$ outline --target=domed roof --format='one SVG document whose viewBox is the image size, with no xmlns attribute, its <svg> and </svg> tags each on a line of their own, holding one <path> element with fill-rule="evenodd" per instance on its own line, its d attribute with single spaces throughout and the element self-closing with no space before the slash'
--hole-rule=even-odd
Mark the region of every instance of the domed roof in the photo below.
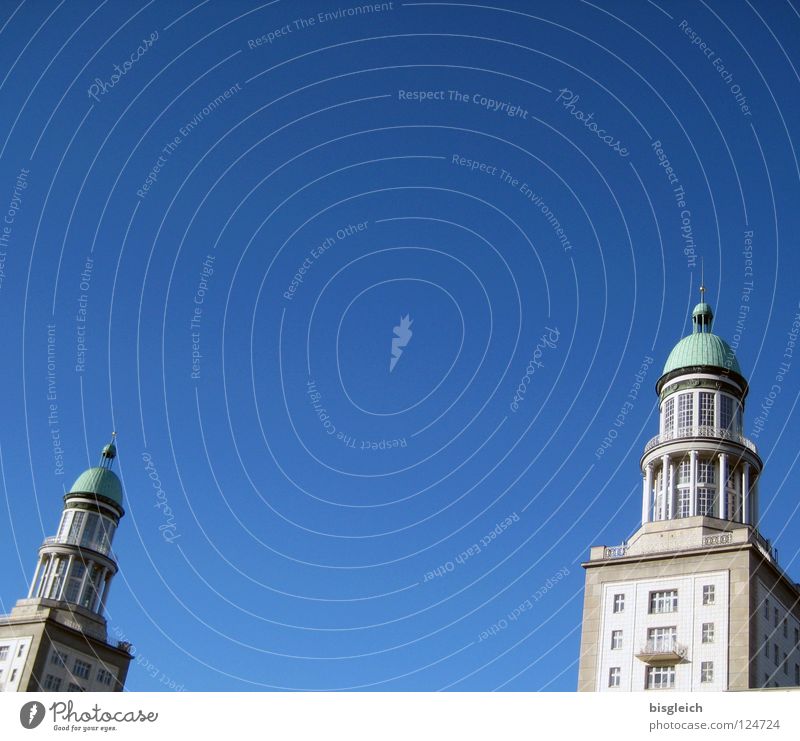
<svg viewBox="0 0 800 741">
<path fill-rule="evenodd" d="M 102 449 L 100 465 L 86 470 L 75 481 L 68 494 L 88 494 L 101 496 L 111 500 L 122 508 L 123 495 L 121 482 L 115 473 L 110 469 L 116 454 L 116 447 L 114 443 L 115 433 L 113 433 L 112 441 Z"/>
<path fill-rule="evenodd" d="M 83 472 L 76 480 L 70 489 L 69 494 L 92 494 L 106 497 L 121 506 L 123 498 L 122 485 L 116 474 L 108 468 L 98 467 L 92 467 Z"/>
<path fill-rule="evenodd" d="M 726 341 L 711 332 L 711 326 L 713 319 L 713 313 L 710 306 L 703 302 L 696 305 L 692 313 L 694 329 L 692 333 L 679 341 L 668 356 L 662 376 L 680 368 L 698 366 L 711 366 L 732 371 L 742 376 L 741 369 L 733 351 Z"/>
</svg>

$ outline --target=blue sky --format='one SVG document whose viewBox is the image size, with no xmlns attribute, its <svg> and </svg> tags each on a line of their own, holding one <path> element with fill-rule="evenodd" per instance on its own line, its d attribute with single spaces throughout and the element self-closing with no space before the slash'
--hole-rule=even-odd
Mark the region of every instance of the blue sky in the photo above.
<svg viewBox="0 0 800 741">
<path fill-rule="evenodd" d="M 751 386 L 745 425 L 767 464 L 761 482 L 763 533 L 777 544 L 783 568 L 800 575 L 794 478 L 798 452 L 800 359 L 785 357 L 798 311 L 798 73 L 800 16 L 795 4 L 783 2 L 388 3 L 367 14 L 359 4 L 308 2 L 5 2 L 0 3 L 0 205 L 7 229 L 0 247 L 2 474 L 0 607 L 6 612 L 27 589 L 41 539 L 55 531 L 62 495 L 116 429 L 127 513 L 114 543 L 121 569 L 111 589 L 108 633 L 137 647 L 127 686 L 132 690 L 374 689 L 379 690 L 572 690 L 576 686 L 584 561 L 592 544 L 619 544 L 639 525 L 639 454 L 657 428 L 654 386 L 669 350 L 687 330 L 702 261 L 717 332 L 731 341 Z M 411 333 L 393 352 L 394 330 L 407 315 Z M 754 430 L 753 422 L 771 391 L 777 399 Z"/>
</svg>

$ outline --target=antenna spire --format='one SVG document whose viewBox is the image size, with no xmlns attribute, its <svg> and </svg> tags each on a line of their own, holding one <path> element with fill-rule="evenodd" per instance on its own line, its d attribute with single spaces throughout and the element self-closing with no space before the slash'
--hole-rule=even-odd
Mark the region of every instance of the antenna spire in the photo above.
<svg viewBox="0 0 800 741">
<path fill-rule="evenodd" d="M 705 258 L 701 257 L 701 280 L 699 289 L 700 293 L 700 302 L 703 303 L 704 301 L 704 295 L 706 290 L 704 282 L 704 259 Z"/>
</svg>

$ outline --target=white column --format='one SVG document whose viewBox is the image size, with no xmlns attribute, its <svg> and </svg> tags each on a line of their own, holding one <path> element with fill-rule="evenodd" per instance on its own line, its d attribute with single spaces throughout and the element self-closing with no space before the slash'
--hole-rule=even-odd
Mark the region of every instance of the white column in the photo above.
<svg viewBox="0 0 800 741">
<path fill-rule="evenodd" d="M 94 567 L 94 562 L 89 561 L 84 564 L 85 568 L 83 577 L 79 588 L 78 593 L 76 598 L 77 604 L 82 605 L 82 603 L 87 582 L 90 576 L 92 568 Z"/>
<path fill-rule="evenodd" d="M 103 577 L 104 581 L 105 581 L 100 602 L 98 606 L 97 612 L 101 615 L 104 613 L 110 587 L 111 579 L 111 572 L 107 569 Z"/>
<path fill-rule="evenodd" d="M 59 588 L 58 593 L 55 599 L 62 600 L 66 589 L 67 584 L 70 578 L 73 563 L 74 559 L 74 555 L 70 555 L 68 559 L 67 566 L 63 573 L 63 578 Z"/>
<path fill-rule="evenodd" d="M 690 453 L 690 486 L 689 491 L 690 503 L 689 516 L 691 517 L 696 516 L 697 512 L 696 490 L 697 488 L 697 451 L 693 449 Z"/>
<path fill-rule="evenodd" d="M 753 490 L 751 499 L 752 501 L 752 522 L 755 528 L 759 528 L 760 518 L 759 476 L 755 476 L 752 486 Z"/>
<path fill-rule="evenodd" d="M 676 511 L 677 503 L 676 499 L 677 485 L 677 474 L 675 462 L 670 462 L 669 477 L 669 491 L 668 514 L 668 519 L 674 519 L 676 516 Z"/>
<path fill-rule="evenodd" d="M 55 577 L 59 569 L 60 564 L 64 560 L 64 556 L 53 554 L 50 558 L 51 564 L 48 570 L 48 575 L 46 584 L 43 592 L 42 597 L 46 598 L 53 599 L 52 591 Z"/>
<path fill-rule="evenodd" d="M 651 500 L 653 488 L 653 466 L 651 462 L 646 466 L 643 487 L 642 518 L 642 524 L 650 523 L 652 509 Z"/>
<path fill-rule="evenodd" d="M 32 598 L 38 579 L 43 563 L 43 557 L 40 557 L 37 563 L 37 565 L 30 587 L 27 597 L 28 599 Z"/>
<path fill-rule="evenodd" d="M 744 524 L 751 524 L 750 497 L 750 464 L 744 461 L 742 475 L 742 498 L 743 520 Z"/>
<path fill-rule="evenodd" d="M 662 520 L 667 518 L 667 504 L 669 493 L 669 474 L 670 462 L 669 455 L 666 454 L 662 456 L 662 486 L 659 516 Z"/>
<path fill-rule="evenodd" d="M 717 489 L 718 493 L 719 508 L 718 510 L 720 519 L 728 519 L 728 498 L 727 487 L 728 467 L 727 454 L 721 453 L 719 456 L 719 480 Z"/>
</svg>

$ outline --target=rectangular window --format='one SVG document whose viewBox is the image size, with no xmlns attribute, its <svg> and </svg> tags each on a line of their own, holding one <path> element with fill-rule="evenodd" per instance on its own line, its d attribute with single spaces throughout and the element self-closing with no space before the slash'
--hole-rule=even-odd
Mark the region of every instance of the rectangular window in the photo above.
<svg viewBox="0 0 800 741">
<path fill-rule="evenodd" d="M 664 433 L 672 433 L 674 425 L 674 398 L 669 398 L 664 405 Z"/>
<path fill-rule="evenodd" d="M 22 656 L 25 648 L 27 644 L 21 643 L 23 644 L 20 644 L 18 649 L 17 656 L 18 658 Z"/>
<path fill-rule="evenodd" d="M 711 661 L 702 661 L 701 664 L 701 682 L 706 683 L 713 682 L 714 675 L 713 662 Z"/>
<path fill-rule="evenodd" d="M 794 684 L 798 686 L 800 686 L 800 664 L 795 664 L 794 671 Z"/>
<path fill-rule="evenodd" d="M 698 483 L 715 484 L 715 466 L 713 461 L 702 460 L 698 460 L 697 465 L 697 479 Z"/>
<path fill-rule="evenodd" d="M 73 683 L 69 683 L 67 691 L 70 692 L 82 692 L 84 691 L 82 687 L 77 684 Z"/>
<path fill-rule="evenodd" d="M 65 591 L 64 598 L 67 602 L 77 603 L 78 599 L 78 593 L 86 570 L 84 564 L 76 560 L 73 564 L 70 572 Z"/>
<path fill-rule="evenodd" d="M 714 427 L 714 392 L 700 392 L 699 397 L 699 426 Z"/>
<path fill-rule="evenodd" d="M 649 606 L 649 610 L 650 614 L 668 613 L 677 611 L 678 607 L 678 594 L 677 590 L 666 590 L 664 591 L 656 591 L 650 593 Z"/>
<path fill-rule="evenodd" d="M 715 602 L 715 585 L 704 585 L 702 593 L 702 605 L 713 605 Z"/>
<path fill-rule="evenodd" d="M 691 428 L 693 425 L 693 395 L 691 392 L 679 395 L 678 400 L 678 429 L 684 429 Z"/>
<path fill-rule="evenodd" d="M 94 548 L 96 537 L 100 516 L 96 514 L 89 514 L 81 538 L 80 546 Z"/>
<path fill-rule="evenodd" d="M 783 635 L 786 639 L 788 636 L 788 625 L 787 618 L 784 618 L 783 623 Z"/>
<path fill-rule="evenodd" d="M 715 490 L 711 488 L 698 486 L 697 491 L 697 514 L 703 516 L 714 516 L 714 496 Z"/>
<path fill-rule="evenodd" d="M 59 691 L 61 683 L 61 678 L 56 677 L 47 673 L 43 687 L 47 691 Z"/>
<path fill-rule="evenodd" d="M 68 542 L 73 543 L 78 543 L 79 534 L 85 517 L 85 512 L 75 512 L 71 521 L 68 537 Z"/>
<path fill-rule="evenodd" d="M 777 644 L 774 644 L 773 649 L 773 657 L 774 665 L 777 667 L 779 664 L 779 648 Z"/>
<path fill-rule="evenodd" d="M 13 669 L 9 678 L 9 683 L 13 683 L 14 682 L 18 672 L 17 668 Z"/>
<path fill-rule="evenodd" d="M 107 686 L 111 686 L 113 676 L 110 672 L 105 669 L 99 669 L 97 677 L 98 682 Z"/>
<path fill-rule="evenodd" d="M 783 656 L 783 660 L 782 664 L 783 668 L 783 673 L 788 676 L 788 660 L 787 655 L 784 651 Z"/>
<path fill-rule="evenodd" d="M 795 628 L 794 633 L 794 638 L 795 646 L 799 648 L 800 648 L 800 628 Z"/>
<path fill-rule="evenodd" d="M 0 661 L 4 660 L 6 659 L 8 655 L 9 647 L 8 645 L 2 645 L 4 646 L 0 646 Z"/>
<path fill-rule="evenodd" d="M 714 623 L 702 623 L 702 643 L 706 644 L 714 642 L 715 630 Z"/>
<path fill-rule="evenodd" d="M 734 402 L 733 398 L 722 394 L 720 401 L 720 427 L 727 430 L 731 428 L 734 417 L 733 408 L 734 410 Z"/>
<path fill-rule="evenodd" d="M 690 513 L 690 490 L 687 488 L 680 488 L 678 492 L 678 508 L 677 517 L 682 518 L 689 517 Z"/>
<path fill-rule="evenodd" d="M 675 684 L 675 665 L 662 667 L 652 666 L 647 667 L 646 680 L 646 689 L 666 689 L 673 688 Z"/>
<path fill-rule="evenodd" d="M 778 628 L 779 618 L 779 611 L 777 607 L 775 607 L 774 610 L 774 627 Z"/>
<path fill-rule="evenodd" d="M 621 680 L 621 667 L 611 667 L 609 670 L 609 674 L 608 687 L 619 687 Z"/>
<path fill-rule="evenodd" d="M 57 649 L 53 649 L 51 653 L 50 660 L 52 664 L 66 668 L 67 654 L 63 653 Z"/>
<path fill-rule="evenodd" d="M 677 631 L 676 626 L 650 628 L 647 632 L 647 650 L 658 653 L 672 651 L 676 650 L 677 638 Z"/>
<path fill-rule="evenodd" d="M 620 613 L 624 611 L 625 598 L 624 594 L 615 594 L 613 601 L 613 613 Z"/>
<path fill-rule="evenodd" d="M 769 599 L 767 598 L 764 603 L 764 618 L 769 621 L 770 613 Z"/>
<path fill-rule="evenodd" d="M 622 630 L 613 630 L 611 637 L 611 649 L 618 649 L 622 648 Z"/>
<path fill-rule="evenodd" d="M 73 672 L 74 676 L 81 678 L 88 679 L 90 675 L 91 668 L 91 664 L 80 660 L 76 658 L 74 665 Z"/>
</svg>

